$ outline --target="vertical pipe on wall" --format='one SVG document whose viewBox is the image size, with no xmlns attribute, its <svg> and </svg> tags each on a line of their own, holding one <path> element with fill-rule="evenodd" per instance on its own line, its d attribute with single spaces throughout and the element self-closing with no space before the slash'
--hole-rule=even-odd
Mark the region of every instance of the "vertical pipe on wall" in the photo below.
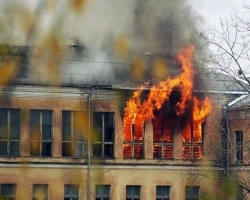
<svg viewBox="0 0 250 200">
<path fill-rule="evenodd" d="M 91 166 L 90 159 L 90 144 L 91 128 L 91 102 L 92 88 L 91 88 L 89 93 L 88 96 L 88 148 L 87 146 L 88 150 L 88 166 L 87 181 L 87 200 L 90 200 L 90 174 L 91 176 L 90 171 L 90 164 Z"/>
</svg>

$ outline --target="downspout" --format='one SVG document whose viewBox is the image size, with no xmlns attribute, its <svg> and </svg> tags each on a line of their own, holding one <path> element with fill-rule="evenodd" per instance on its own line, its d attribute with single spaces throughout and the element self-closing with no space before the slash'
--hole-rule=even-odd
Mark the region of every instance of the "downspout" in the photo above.
<svg viewBox="0 0 250 200">
<path fill-rule="evenodd" d="M 230 135 L 229 120 L 227 114 L 227 110 L 228 106 L 224 106 L 223 109 L 223 113 L 226 120 L 226 143 L 227 141 L 226 146 L 226 169 L 227 179 L 230 173 Z"/>
<path fill-rule="evenodd" d="M 91 162 L 90 161 L 90 144 L 91 128 L 91 102 L 92 88 L 91 88 L 89 93 L 88 96 L 88 164 L 87 181 L 87 200 L 90 200 L 90 173 Z"/>
</svg>

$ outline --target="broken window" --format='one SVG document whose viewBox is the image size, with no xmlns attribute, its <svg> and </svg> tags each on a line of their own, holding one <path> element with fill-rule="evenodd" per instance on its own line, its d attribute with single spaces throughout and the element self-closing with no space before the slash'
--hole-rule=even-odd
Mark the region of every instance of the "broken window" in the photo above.
<svg viewBox="0 0 250 200">
<path fill-rule="evenodd" d="M 126 188 L 126 200 L 140 200 L 141 186 L 137 185 L 127 185 Z"/>
<path fill-rule="evenodd" d="M 243 131 L 235 131 L 235 142 L 236 146 L 235 151 L 236 162 L 239 164 L 242 163 L 243 159 Z"/>
<path fill-rule="evenodd" d="M 62 111 L 62 156 L 65 156 L 80 157 L 84 156 L 84 131 L 85 117 L 85 113 L 80 111 Z"/>
<path fill-rule="evenodd" d="M 31 110 L 30 121 L 31 126 L 30 129 L 30 142 L 31 140 L 30 149 L 30 155 L 33 156 L 52 156 L 52 111 L 48 110 Z"/>
<path fill-rule="evenodd" d="M 12 200 L 16 199 L 16 184 L 1 184 L 1 199 Z"/>
<path fill-rule="evenodd" d="M 64 185 L 64 200 L 79 200 L 79 185 Z"/>
<path fill-rule="evenodd" d="M 48 197 L 48 184 L 33 184 L 33 200 L 38 200 L 43 199 L 41 200 L 46 200 L 50 199 Z"/>
<path fill-rule="evenodd" d="M 199 193 L 200 187 L 198 186 L 186 186 L 185 195 L 185 199 L 188 200 L 199 200 Z"/>
<path fill-rule="evenodd" d="M 123 145 L 124 149 L 124 158 L 144 158 L 144 121 L 140 120 L 135 120 L 133 123 L 131 119 L 125 119 L 124 122 L 124 140 Z"/>
<path fill-rule="evenodd" d="M 7 109 L 4 108 L 0 109 L 0 155 L 3 156 L 9 155 L 10 156 L 16 156 L 20 155 L 20 109 Z"/>
<path fill-rule="evenodd" d="M 170 200 L 170 186 L 156 186 L 156 200 Z"/>
<path fill-rule="evenodd" d="M 114 149 L 114 113 L 112 112 L 94 112 L 93 115 L 93 139 L 93 157 L 109 158 L 113 157 Z"/>
<path fill-rule="evenodd" d="M 152 122 L 153 122 L 153 158 L 162 159 L 169 159 L 173 158 L 173 133 L 172 135 L 173 129 L 173 122 L 169 120 L 154 119 Z"/>
<path fill-rule="evenodd" d="M 182 132 L 183 140 L 183 159 L 201 159 L 202 157 L 202 124 L 198 122 L 195 122 L 191 123 L 186 123 L 184 127 Z"/>
<path fill-rule="evenodd" d="M 96 196 L 95 200 L 110 200 L 110 185 L 96 185 Z"/>
</svg>

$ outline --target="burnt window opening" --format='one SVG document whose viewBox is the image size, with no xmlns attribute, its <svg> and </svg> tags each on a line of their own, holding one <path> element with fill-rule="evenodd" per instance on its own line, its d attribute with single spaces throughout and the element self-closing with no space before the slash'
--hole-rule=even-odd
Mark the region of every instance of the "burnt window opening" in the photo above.
<svg viewBox="0 0 250 200">
<path fill-rule="evenodd" d="M 50 110 L 31 110 L 30 119 L 30 155 L 33 156 L 52 156 L 52 111 Z"/>
<path fill-rule="evenodd" d="M 64 200 L 79 200 L 79 185 L 70 185 L 66 184 L 68 185 L 64 185 Z"/>
<path fill-rule="evenodd" d="M 203 148 L 202 135 L 203 130 L 202 127 L 202 123 L 198 122 L 188 122 L 190 123 L 186 123 L 182 131 L 183 143 L 183 159 L 188 160 L 197 160 L 202 158 L 202 146 Z"/>
<path fill-rule="evenodd" d="M 85 116 L 86 113 L 82 111 L 62 111 L 62 156 L 69 157 L 83 157 L 84 155 L 84 135 L 85 131 L 84 126 L 86 117 Z"/>
<path fill-rule="evenodd" d="M 242 164 L 243 160 L 243 131 L 235 131 L 235 152 L 236 164 Z"/>
<path fill-rule="evenodd" d="M 141 198 L 140 199 L 141 193 L 141 186 L 139 185 L 127 185 L 126 188 L 126 200 L 140 200 Z"/>
<path fill-rule="evenodd" d="M 19 156 L 20 154 L 20 109 L 9 109 L 1 108 L 0 111 L 0 156 Z"/>
<path fill-rule="evenodd" d="M 112 112 L 94 112 L 93 115 L 93 139 L 92 137 L 93 143 L 93 155 L 94 157 L 103 158 L 113 158 L 114 156 L 114 113 Z"/>
<path fill-rule="evenodd" d="M 173 157 L 173 122 L 169 120 L 165 120 L 155 119 L 151 122 L 153 122 L 153 158 L 158 159 L 172 159 Z"/>
<path fill-rule="evenodd" d="M 123 150 L 123 154 L 124 158 L 138 158 L 136 159 L 144 158 L 144 122 L 143 122 L 139 120 L 134 123 L 132 123 L 132 119 L 131 121 L 125 121 L 124 126 L 124 135 Z"/>
<path fill-rule="evenodd" d="M 156 200 L 170 200 L 170 186 L 156 186 Z"/>
<path fill-rule="evenodd" d="M 31 199 L 35 200 L 44 199 L 42 200 L 47 200 L 49 199 L 48 194 L 48 184 L 33 184 L 33 198 Z"/>
<path fill-rule="evenodd" d="M 95 200 L 110 200 L 110 185 L 96 185 L 95 196 L 96 194 Z"/>
<path fill-rule="evenodd" d="M 16 184 L 1 184 L 0 187 L 1 199 L 12 200 L 16 199 Z"/>
<path fill-rule="evenodd" d="M 198 186 L 186 186 L 185 191 L 185 200 L 199 200 L 200 198 L 199 199 L 200 193 L 200 187 Z"/>
</svg>

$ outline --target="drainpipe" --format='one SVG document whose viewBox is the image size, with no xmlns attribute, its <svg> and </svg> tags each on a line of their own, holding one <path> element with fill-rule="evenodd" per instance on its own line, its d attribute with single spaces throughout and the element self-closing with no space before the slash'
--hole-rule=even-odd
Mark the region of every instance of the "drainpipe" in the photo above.
<svg viewBox="0 0 250 200">
<path fill-rule="evenodd" d="M 90 164 L 91 166 L 90 159 L 90 144 L 91 128 L 91 102 L 92 88 L 91 88 L 89 93 L 88 96 L 88 165 L 87 180 L 87 200 L 90 200 L 90 177 L 91 179 L 90 174 Z"/>
<path fill-rule="evenodd" d="M 228 106 L 224 106 L 223 108 L 223 112 L 226 119 L 226 132 L 227 130 L 226 135 L 227 144 L 226 147 L 226 168 L 227 178 L 228 178 L 230 171 L 230 135 L 229 120 L 227 114 L 227 110 Z"/>
</svg>

